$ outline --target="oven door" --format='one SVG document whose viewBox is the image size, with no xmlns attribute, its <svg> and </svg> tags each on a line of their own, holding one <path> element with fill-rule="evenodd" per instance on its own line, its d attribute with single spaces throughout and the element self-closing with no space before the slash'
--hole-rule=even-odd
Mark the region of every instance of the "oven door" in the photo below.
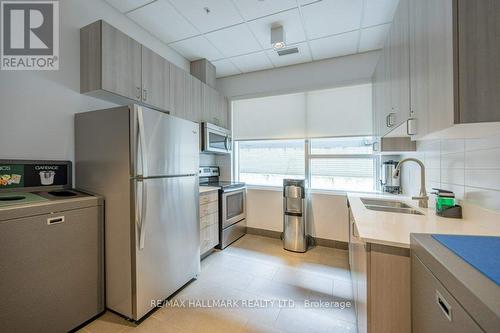
<svg viewBox="0 0 500 333">
<path fill-rule="evenodd" d="M 209 125 L 205 125 L 203 133 L 204 137 L 203 138 L 203 149 L 204 151 L 217 153 L 226 154 L 230 153 L 232 144 L 230 134 L 226 130 L 221 128 L 220 130 L 213 128 Z"/>
<path fill-rule="evenodd" d="M 227 190 L 222 193 L 222 229 L 226 228 L 237 222 L 242 220 L 246 218 L 246 188 L 239 188 L 241 189 Z"/>
</svg>

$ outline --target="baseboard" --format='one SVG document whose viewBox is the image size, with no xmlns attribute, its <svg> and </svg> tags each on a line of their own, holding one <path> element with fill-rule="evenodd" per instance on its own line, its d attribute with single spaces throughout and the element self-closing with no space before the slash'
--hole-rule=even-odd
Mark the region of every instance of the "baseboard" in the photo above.
<svg viewBox="0 0 500 333">
<path fill-rule="evenodd" d="M 348 243 L 346 242 L 315 237 L 313 237 L 316 245 L 321 246 L 340 249 L 344 250 L 348 250 Z M 281 237 L 281 232 L 271 230 L 249 227 L 247 227 L 247 233 L 250 234 L 267 237 L 271 238 L 280 239 Z"/>
</svg>

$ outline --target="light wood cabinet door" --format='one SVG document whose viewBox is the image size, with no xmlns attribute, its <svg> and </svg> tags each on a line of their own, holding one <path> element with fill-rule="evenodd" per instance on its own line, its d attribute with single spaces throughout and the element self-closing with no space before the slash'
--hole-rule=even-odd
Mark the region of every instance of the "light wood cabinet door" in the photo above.
<svg viewBox="0 0 500 333">
<path fill-rule="evenodd" d="M 185 120 L 186 119 L 196 122 L 202 122 L 202 100 L 201 81 L 194 77 L 186 73 L 185 85 L 185 89 L 187 93 L 185 97 L 186 101 Z"/>
<path fill-rule="evenodd" d="M 409 0 L 401 0 L 395 14 L 391 28 L 389 49 L 390 55 L 391 108 L 390 116 L 388 120 L 389 126 L 392 129 L 398 126 L 408 119 L 410 115 L 410 110 L 409 63 L 410 59 L 409 50 L 409 25 L 408 21 L 409 11 Z"/>
<path fill-rule="evenodd" d="M 100 21 L 102 26 L 101 37 L 101 51 L 102 89 L 134 100 L 141 101 L 141 45 L 137 42 L 120 31 L 103 21 Z"/>
<path fill-rule="evenodd" d="M 452 1 L 410 0 L 410 51 L 411 55 L 410 70 L 411 109 L 412 115 L 417 121 L 417 133 L 413 139 L 419 139 L 430 133 L 447 128 L 453 125 L 454 96 L 453 76 L 453 14 Z"/>
<path fill-rule="evenodd" d="M 186 72 L 180 68 L 170 63 L 170 86 L 171 104 L 172 108 L 171 113 L 173 115 L 181 118 L 185 118 L 187 107 L 186 108 L 187 93 L 186 89 L 187 83 L 187 79 Z"/>
<path fill-rule="evenodd" d="M 459 112 L 457 112 L 455 122 L 460 123 L 487 122 L 500 121 L 500 30 L 500 0 L 457 0 L 457 28 L 458 43 L 457 47 L 458 55 L 458 92 L 457 90 Z"/>
<path fill-rule="evenodd" d="M 142 47 L 142 100 L 144 103 L 163 110 L 169 111 L 173 108 L 171 106 L 170 89 L 170 63 L 165 59 L 151 50 L 143 46 Z"/>
</svg>

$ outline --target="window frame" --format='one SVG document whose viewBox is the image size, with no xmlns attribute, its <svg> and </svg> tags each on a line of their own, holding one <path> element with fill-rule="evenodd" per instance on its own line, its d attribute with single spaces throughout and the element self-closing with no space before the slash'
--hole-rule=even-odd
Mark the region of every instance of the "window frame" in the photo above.
<svg viewBox="0 0 500 333">
<path fill-rule="evenodd" d="M 324 138 L 294 138 L 292 139 L 270 139 L 248 140 L 237 140 L 233 141 L 233 159 L 234 177 L 236 181 L 240 181 L 239 146 L 239 142 L 250 141 L 276 141 L 299 140 L 304 140 L 304 177 L 306 181 L 306 185 L 308 190 L 313 193 L 337 193 L 344 194 L 348 192 L 359 193 L 367 193 L 367 191 L 346 190 L 338 189 L 314 189 L 311 184 L 312 176 L 311 164 L 313 160 L 322 159 L 351 159 L 356 158 L 371 159 L 373 164 L 373 177 L 374 185 L 372 191 L 375 192 L 378 188 L 377 179 L 379 174 L 377 170 L 378 160 L 377 155 L 372 153 L 356 154 L 315 154 L 311 153 L 312 149 L 312 140 L 317 139 L 326 139 Z M 265 189 L 281 189 L 281 187 L 270 185 L 247 184 L 248 188 Z M 325 137 L 331 139 L 336 139 L 352 137 L 374 137 L 371 135 L 356 135 L 353 136 Z"/>
</svg>

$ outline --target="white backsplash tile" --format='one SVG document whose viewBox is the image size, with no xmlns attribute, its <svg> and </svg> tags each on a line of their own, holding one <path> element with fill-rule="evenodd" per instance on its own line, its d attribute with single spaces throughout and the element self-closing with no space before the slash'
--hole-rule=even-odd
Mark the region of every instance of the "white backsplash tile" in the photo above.
<svg viewBox="0 0 500 333">
<path fill-rule="evenodd" d="M 477 187 L 486 189 L 495 190 L 500 190 L 500 169 L 465 169 L 465 182 L 467 186 Z"/>
<path fill-rule="evenodd" d="M 458 201 L 462 203 L 478 205 L 485 208 L 500 211 L 500 133 L 498 127 L 489 126 L 493 129 L 485 132 L 483 137 L 480 132 L 473 135 L 468 134 L 461 138 L 457 136 L 417 142 L 417 152 L 406 155 L 401 157 L 415 157 L 420 159 L 425 163 L 427 180 L 426 185 L 428 193 L 434 187 L 453 191 Z M 419 171 L 416 165 L 409 163 L 403 168 L 405 174 L 402 178 L 403 192 L 408 195 L 417 195 L 420 186 Z M 429 206 L 435 205 L 430 201 Z M 436 196 L 432 196 L 433 202 Z"/>
<path fill-rule="evenodd" d="M 465 168 L 470 169 L 500 169 L 500 148 L 494 148 L 496 149 L 477 150 L 471 151 L 467 151 L 465 154 Z"/>
</svg>

